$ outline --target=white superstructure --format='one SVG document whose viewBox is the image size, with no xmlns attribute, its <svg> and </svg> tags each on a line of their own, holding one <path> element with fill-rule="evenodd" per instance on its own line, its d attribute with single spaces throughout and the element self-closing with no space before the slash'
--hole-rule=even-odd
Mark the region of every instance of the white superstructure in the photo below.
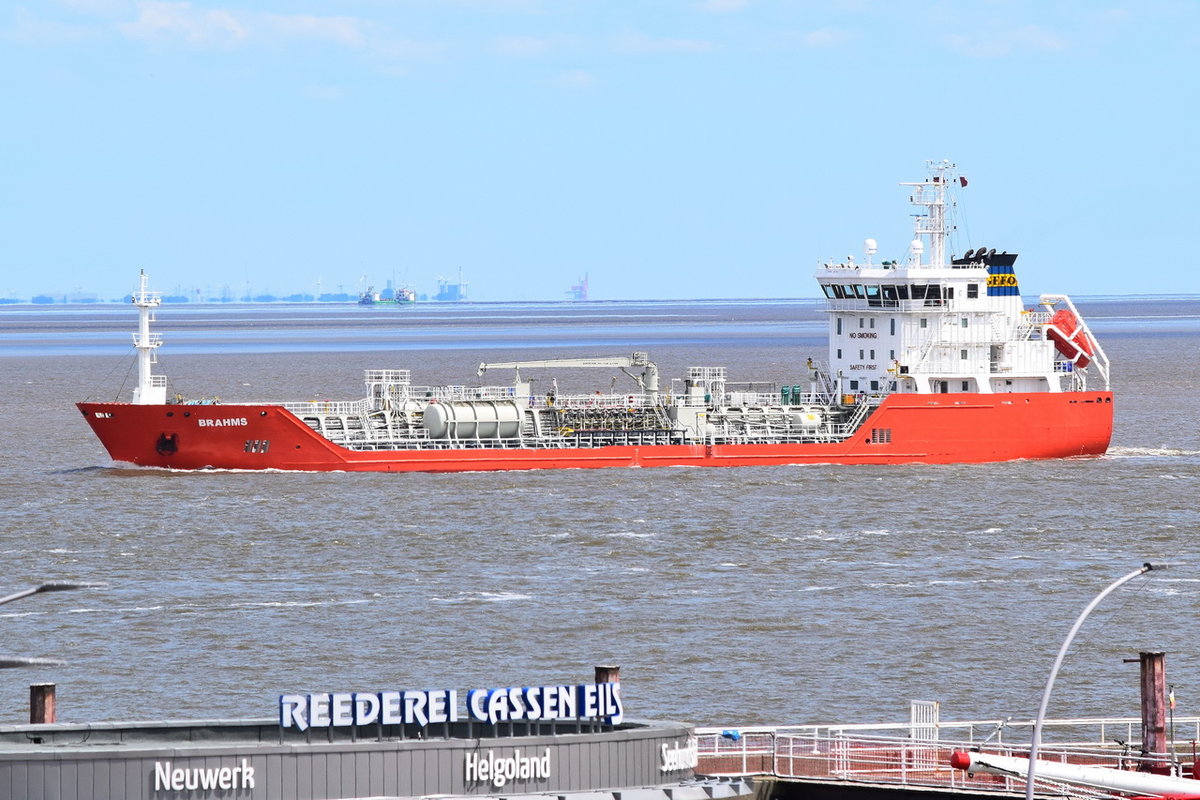
<svg viewBox="0 0 1200 800">
<path fill-rule="evenodd" d="M 1106 390 L 1109 382 L 1107 358 L 1066 295 L 1042 296 L 1038 312 L 1024 309 L 1013 267 L 1017 255 L 983 247 L 970 249 L 961 257 L 947 256 L 953 213 L 952 185 L 966 187 L 966 179 L 956 174 L 954 164 L 928 162 L 931 175 L 922 182 L 900 184 L 911 189 L 910 201 L 918 210 L 915 216 L 915 235 L 903 259 L 874 261 L 878 247 L 874 239 L 866 239 L 865 262 L 824 263 L 815 275 L 827 299 L 830 324 L 829 371 L 840 393 L 878 397 L 892 393 L 982 393 L 1075 391 L 1086 389 L 1089 374 Z M 1079 352 L 1068 356 L 1048 336 L 1052 318 L 1060 339 L 1080 342 Z"/>
</svg>

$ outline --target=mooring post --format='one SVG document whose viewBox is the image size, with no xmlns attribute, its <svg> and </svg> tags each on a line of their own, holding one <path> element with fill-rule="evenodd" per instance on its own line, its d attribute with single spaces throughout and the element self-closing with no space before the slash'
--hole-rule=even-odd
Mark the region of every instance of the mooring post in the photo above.
<svg viewBox="0 0 1200 800">
<path fill-rule="evenodd" d="M 598 665 L 594 667 L 595 683 L 599 684 L 610 683 L 620 683 L 620 665 Z M 596 718 L 591 721 L 591 729 L 594 731 L 601 729 L 602 719 Z"/>
<path fill-rule="evenodd" d="M 597 665 L 595 668 L 595 682 L 599 683 L 620 682 L 620 665 Z"/>
<path fill-rule="evenodd" d="M 1148 759 L 1142 763 L 1153 772 L 1165 772 L 1170 768 L 1167 756 L 1165 656 L 1164 652 L 1139 652 L 1143 759 Z"/>
<path fill-rule="evenodd" d="M 56 723 L 56 685 L 52 683 L 30 684 L 30 724 Z"/>
</svg>

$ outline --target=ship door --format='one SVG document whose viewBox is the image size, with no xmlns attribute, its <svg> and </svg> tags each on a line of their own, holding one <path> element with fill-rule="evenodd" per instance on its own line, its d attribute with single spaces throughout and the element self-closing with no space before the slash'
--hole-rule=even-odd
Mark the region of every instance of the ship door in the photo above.
<svg viewBox="0 0 1200 800">
<path fill-rule="evenodd" d="M 937 381 L 937 393 L 949 393 L 949 381 Z"/>
</svg>

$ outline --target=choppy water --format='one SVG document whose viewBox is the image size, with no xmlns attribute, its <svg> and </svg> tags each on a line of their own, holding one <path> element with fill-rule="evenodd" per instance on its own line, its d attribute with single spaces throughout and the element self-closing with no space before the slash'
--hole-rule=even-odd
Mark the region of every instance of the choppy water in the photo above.
<svg viewBox="0 0 1200 800">
<path fill-rule="evenodd" d="M 911 699 L 941 699 L 944 719 L 1032 716 L 1057 647 L 1082 606 L 1109 582 L 1148 560 L 1177 564 L 1119 590 L 1092 616 L 1063 668 L 1050 710 L 1055 717 L 1137 713 L 1137 666 L 1121 661 L 1141 650 L 1165 650 L 1181 714 L 1200 714 L 1200 671 L 1192 612 L 1200 605 L 1200 408 L 1191 364 L 1200 346 L 1200 299 L 1081 303 L 1113 361 L 1118 417 L 1112 452 L 1101 459 L 964 466 L 689 468 L 445 475 L 178 473 L 113 468 L 72 403 L 129 392 L 131 308 L 0 310 L 3 446 L 0 548 L 6 569 L 0 593 L 52 579 L 104 580 L 109 589 L 31 597 L 0 608 L 0 654 L 64 658 L 67 666 L 0 671 L 1 724 L 23 721 L 29 682 L 55 681 L 62 720 L 271 716 L 279 692 L 517 685 L 587 679 L 595 663 L 620 663 L 628 714 L 711 724 L 900 721 Z M 731 379 L 791 382 L 807 355 L 824 355 L 824 320 L 812 303 L 745 303 L 420 307 L 413 309 L 162 309 L 163 367 L 178 392 L 235 399 L 359 398 L 363 367 L 411 367 L 415 382 L 473 382 L 479 361 L 648 350 L 668 377 L 694 365 L 728 365 Z"/>
</svg>

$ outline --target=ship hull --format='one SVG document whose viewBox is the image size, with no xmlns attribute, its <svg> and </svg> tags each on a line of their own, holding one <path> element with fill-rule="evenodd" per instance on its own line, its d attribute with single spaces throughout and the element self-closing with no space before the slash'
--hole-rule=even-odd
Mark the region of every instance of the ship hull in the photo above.
<svg viewBox="0 0 1200 800">
<path fill-rule="evenodd" d="M 887 397 L 854 435 L 843 441 L 826 443 L 761 443 L 575 447 L 523 447 L 514 439 L 503 447 L 463 446 L 453 440 L 421 445 L 419 449 L 350 450 L 323 438 L 279 405 L 139 405 L 124 403 L 78 403 L 81 412 L 114 461 L 142 466 L 186 470 L 205 469 L 412 472 L 447 472 L 616 467 L 780 465 L 814 463 L 850 464 L 969 463 L 1103 455 L 1111 439 L 1114 395 L 1106 391 L 1088 392 L 985 394 L 894 394 Z"/>
</svg>

